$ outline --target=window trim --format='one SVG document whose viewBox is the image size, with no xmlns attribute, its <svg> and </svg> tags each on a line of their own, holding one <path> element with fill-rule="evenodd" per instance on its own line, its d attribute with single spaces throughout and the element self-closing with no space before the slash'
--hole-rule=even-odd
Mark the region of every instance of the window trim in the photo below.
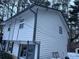
<svg viewBox="0 0 79 59">
<path fill-rule="evenodd" d="M 20 23 L 19 25 L 19 29 L 23 29 L 24 27 L 24 23 Z"/>
</svg>

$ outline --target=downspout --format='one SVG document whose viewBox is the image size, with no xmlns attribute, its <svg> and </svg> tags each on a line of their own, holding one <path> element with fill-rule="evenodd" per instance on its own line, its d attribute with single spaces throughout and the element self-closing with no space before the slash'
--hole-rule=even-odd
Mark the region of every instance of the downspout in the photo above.
<svg viewBox="0 0 79 59">
<path fill-rule="evenodd" d="M 22 45 L 21 44 L 19 45 L 18 54 L 17 59 L 21 59 L 18 57 L 20 57 L 21 49 Z"/>
<path fill-rule="evenodd" d="M 27 41 L 27 45 L 26 54 L 26 59 L 29 59 L 28 55 L 29 57 L 29 41 Z"/>
<path fill-rule="evenodd" d="M 35 17 L 34 28 L 33 38 L 33 42 L 35 42 L 36 38 L 36 34 L 37 24 L 37 16 L 38 10 L 37 8 L 35 15 Z"/>
<path fill-rule="evenodd" d="M 13 39 L 14 33 L 16 22 L 16 21 L 15 19 L 13 26 L 14 26 L 13 29 L 12 37 L 11 38 L 13 42 L 12 43 L 12 47 L 11 54 L 13 51 L 14 42 Z"/>
<path fill-rule="evenodd" d="M 38 45 L 37 57 L 37 59 L 40 59 L 40 42 L 38 43 L 36 42 L 34 43 Z"/>
<path fill-rule="evenodd" d="M 13 39 L 14 33 L 16 22 L 16 21 L 15 19 L 14 25 L 12 37 L 12 41 Z"/>
<path fill-rule="evenodd" d="M 16 19 L 15 21 L 13 31 L 11 39 L 12 40 L 13 40 L 14 32 L 16 23 Z M 12 53 L 14 41 L 12 44 L 12 48 L 11 53 Z M 11 30 L 11 25 L 10 27 L 10 32 Z M 11 33 L 9 33 L 9 36 L 10 36 Z M 12 20 L 11 23 L 12 25 Z M 10 38 L 11 37 L 9 37 L 9 38 Z M 10 42 L 10 41 L 9 40 L 9 42 Z M 13 41 L 11 41 L 11 42 L 12 42 Z M 9 47 L 9 44 L 8 45 Z"/>
<path fill-rule="evenodd" d="M 6 51 L 8 52 L 10 40 L 11 32 L 11 28 L 12 22 L 11 20 L 11 24 L 9 24 L 10 31 L 9 32 L 7 43 L 7 47 Z"/>
<path fill-rule="evenodd" d="M 17 35 L 16 40 L 18 40 L 19 33 L 19 29 L 18 27 L 18 31 Z"/>
<path fill-rule="evenodd" d="M 36 12 L 31 9 L 30 10 L 34 15 L 35 19 L 34 22 L 34 26 L 33 37 L 33 41 L 34 43 L 36 39 L 36 35 L 37 23 L 37 19 L 38 9 L 37 7 Z"/>
<path fill-rule="evenodd" d="M 33 37 L 33 43 L 37 44 L 38 46 L 38 50 L 37 52 L 38 56 L 37 54 L 37 59 L 39 59 L 40 51 L 40 43 L 37 43 L 36 41 L 36 37 L 37 25 L 37 19 L 38 13 L 38 9 L 37 7 L 36 12 L 31 9 L 29 10 L 33 13 L 34 13 L 35 18 L 34 22 L 34 26 Z M 35 55 L 35 54 L 34 53 L 34 55 Z"/>
</svg>

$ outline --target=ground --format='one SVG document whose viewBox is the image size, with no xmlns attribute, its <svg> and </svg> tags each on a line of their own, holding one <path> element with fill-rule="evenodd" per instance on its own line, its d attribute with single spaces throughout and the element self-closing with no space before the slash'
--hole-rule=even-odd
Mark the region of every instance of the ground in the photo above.
<svg viewBox="0 0 79 59">
<path fill-rule="evenodd" d="M 0 59 L 14 59 L 11 57 L 13 56 L 3 51 L 0 51 Z"/>
<path fill-rule="evenodd" d="M 79 59 L 79 54 L 75 53 L 68 53 L 69 58 L 72 59 Z"/>
</svg>

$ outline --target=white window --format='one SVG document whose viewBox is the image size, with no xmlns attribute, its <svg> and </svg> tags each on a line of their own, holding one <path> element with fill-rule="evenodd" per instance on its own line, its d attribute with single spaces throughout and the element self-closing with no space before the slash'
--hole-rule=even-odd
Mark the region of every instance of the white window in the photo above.
<svg viewBox="0 0 79 59">
<path fill-rule="evenodd" d="M 9 26 L 8 31 L 10 31 L 10 27 Z"/>
<path fill-rule="evenodd" d="M 22 29 L 24 27 L 24 23 L 23 23 L 19 25 L 19 29 Z"/>
<path fill-rule="evenodd" d="M 63 27 L 59 26 L 59 34 L 63 34 L 62 28 Z"/>
</svg>

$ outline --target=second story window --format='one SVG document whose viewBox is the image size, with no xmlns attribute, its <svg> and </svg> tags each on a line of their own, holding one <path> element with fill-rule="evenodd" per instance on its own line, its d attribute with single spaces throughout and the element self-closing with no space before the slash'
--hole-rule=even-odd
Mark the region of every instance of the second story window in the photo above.
<svg viewBox="0 0 79 59">
<path fill-rule="evenodd" d="M 9 26 L 8 31 L 10 31 L 10 27 Z"/>
<path fill-rule="evenodd" d="M 23 23 L 19 25 L 19 29 L 22 29 L 24 27 L 24 23 Z"/>
<path fill-rule="evenodd" d="M 59 26 L 59 34 L 63 34 L 62 28 L 63 27 Z"/>
</svg>

